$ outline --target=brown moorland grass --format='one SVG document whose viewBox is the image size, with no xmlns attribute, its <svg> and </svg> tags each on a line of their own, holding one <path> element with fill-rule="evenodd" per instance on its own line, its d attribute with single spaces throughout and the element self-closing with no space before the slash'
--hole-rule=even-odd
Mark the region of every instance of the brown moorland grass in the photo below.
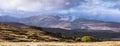
<svg viewBox="0 0 120 46">
<path fill-rule="evenodd" d="M 74 43 L 60 42 L 0 42 L 0 46 L 120 46 L 120 41 L 107 41 L 103 42 L 78 42 Z"/>
</svg>

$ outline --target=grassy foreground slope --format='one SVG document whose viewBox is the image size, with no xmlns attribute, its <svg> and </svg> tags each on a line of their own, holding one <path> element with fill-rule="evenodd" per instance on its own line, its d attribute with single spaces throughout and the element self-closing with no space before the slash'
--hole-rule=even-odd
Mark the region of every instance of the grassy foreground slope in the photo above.
<svg viewBox="0 0 120 46">
<path fill-rule="evenodd" d="M 81 43 L 71 43 L 57 42 L 35 42 L 33 43 L 34 42 L 21 43 L 13 43 L 9 42 L 11 43 L 7 42 L 4 42 L 0 43 L 0 46 L 120 46 L 120 41 L 110 41 L 106 42 L 95 42 L 85 43 L 79 42 Z"/>
<path fill-rule="evenodd" d="M 3 41 L 8 42 L 33 42 L 46 41 L 56 41 L 60 39 L 53 37 L 46 34 L 44 34 L 46 33 L 40 30 L 35 29 L 28 27 L 26 27 L 22 28 L 24 27 L 19 27 L 11 26 L 1 23 L 0 24 L 0 42 L 5 42 Z"/>
</svg>

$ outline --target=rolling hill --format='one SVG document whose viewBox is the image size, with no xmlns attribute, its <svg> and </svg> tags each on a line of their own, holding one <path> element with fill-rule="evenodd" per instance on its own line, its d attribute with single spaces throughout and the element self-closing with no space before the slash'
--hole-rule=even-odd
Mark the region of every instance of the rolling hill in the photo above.
<svg viewBox="0 0 120 46">
<path fill-rule="evenodd" d="M 10 23 L 7 23 L 3 22 L 5 23 L 0 23 L 0 35 L 1 33 L 0 37 L 0 41 L 4 42 L 2 41 L 13 42 L 33 42 L 48 41 L 68 41 L 72 39 L 67 39 L 63 37 L 60 36 L 65 36 L 71 38 L 75 38 L 80 37 L 80 38 L 84 36 L 91 36 L 97 39 L 108 40 L 120 40 L 120 35 L 119 37 L 120 33 L 120 32 L 116 32 L 109 30 L 93 30 L 81 29 L 69 30 L 57 28 L 44 28 L 32 26 L 28 26 L 23 24 L 20 25 L 20 23 L 15 23 L 15 25 L 18 25 L 16 26 L 12 26 L 14 25 L 14 22 Z M 74 41 L 73 39 L 72 41 Z M 26 27 L 23 27 L 24 26 Z"/>
<path fill-rule="evenodd" d="M 0 23 L 0 41 L 2 42 L 6 42 L 4 41 L 9 42 L 33 42 L 46 41 L 55 41 L 59 40 L 59 38 L 53 37 L 45 34 L 45 32 L 40 30 L 35 29 L 28 27 L 27 28 L 17 27 L 9 25 L 2 23 Z"/>
</svg>

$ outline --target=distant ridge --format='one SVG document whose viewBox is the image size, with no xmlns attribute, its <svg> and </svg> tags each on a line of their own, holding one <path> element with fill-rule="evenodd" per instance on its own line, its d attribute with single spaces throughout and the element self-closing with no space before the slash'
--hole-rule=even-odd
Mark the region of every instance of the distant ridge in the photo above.
<svg viewBox="0 0 120 46">
<path fill-rule="evenodd" d="M 65 16 L 65 19 L 67 20 L 63 20 L 64 19 L 64 16 L 62 17 L 55 15 L 35 15 L 35 16 L 24 18 L 18 19 L 17 17 L 17 19 L 13 17 L 6 16 L 1 18 L 0 19 L 0 23 L 1 21 L 6 22 L 15 22 L 22 23 L 26 25 L 34 26 L 43 27 L 54 28 L 58 28 L 70 30 L 77 29 L 81 29 L 96 30 L 111 30 L 115 32 L 120 32 L 120 23 L 114 22 L 108 22 L 96 20 L 88 19 L 82 19 L 84 18 L 77 19 L 73 21 L 70 21 L 70 19 L 67 19 L 66 18 Z M 72 17 L 66 17 L 69 18 L 70 18 Z M 9 18 L 4 18 L 7 17 Z M 1 19 L 3 18 L 3 20 Z"/>
</svg>

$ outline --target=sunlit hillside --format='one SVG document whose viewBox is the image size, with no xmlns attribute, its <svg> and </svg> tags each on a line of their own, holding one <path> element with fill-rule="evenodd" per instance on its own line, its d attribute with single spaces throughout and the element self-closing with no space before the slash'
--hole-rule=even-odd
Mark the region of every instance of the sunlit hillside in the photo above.
<svg viewBox="0 0 120 46">
<path fill-rule="evenodd" d="M 11 26 L 6 24 L 0 23 L 0 41 L 3 42 L 32 42 L 45 41 L 53 41 L 51 40 L 55 41 L 56 39 L 56 41 L 60 39 L 44 34 L 46 33 L 40 30 L 35 29 L 28 27 L 21 27 Z"/>
</svg>

